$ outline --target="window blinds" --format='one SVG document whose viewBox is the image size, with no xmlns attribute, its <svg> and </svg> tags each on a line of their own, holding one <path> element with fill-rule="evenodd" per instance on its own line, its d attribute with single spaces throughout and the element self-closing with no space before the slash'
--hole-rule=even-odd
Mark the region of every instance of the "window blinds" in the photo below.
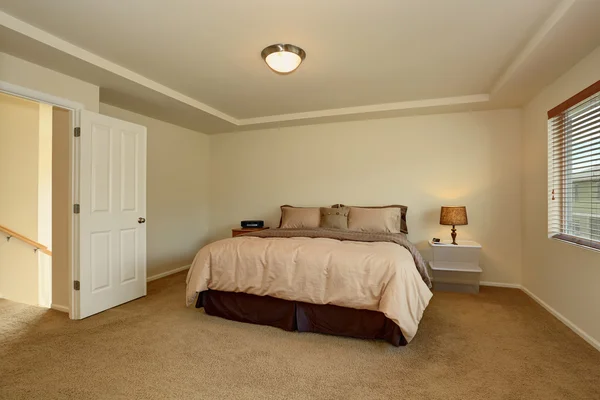
<svg viewBox="0 0 600 400">
<path fill-rule="evenodd" d="M 600 250 L 600 80 L 593 85 L 548 112 L 548 166 L 549 170 L 548 177 L 548 236 Z"/>
</svg>

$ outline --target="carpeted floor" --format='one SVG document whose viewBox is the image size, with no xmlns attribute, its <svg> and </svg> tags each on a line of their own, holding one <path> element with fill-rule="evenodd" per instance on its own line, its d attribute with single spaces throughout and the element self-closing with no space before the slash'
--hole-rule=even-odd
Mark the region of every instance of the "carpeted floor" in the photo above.
<svg viewBox="0 0 600 400">
<path fill-rule="evenodd" d="M 385 343 L 303 333 L 291 333 L 272 328 L 233 322 L 205 315 L 202 310 L 184 307 L 184 272 L 148 284 L 148 296 L 81 321 L 70 321 L 66 314 L 0 300 L 0 399 L 46 399 L 59 398 L 92 399 L 408 399 L 600 399 L 600 354 L 519 290 L 484 287 L 479 295 L 436 292 L 415 340 L 406 347 L 396 348 Z"/>
</svg>

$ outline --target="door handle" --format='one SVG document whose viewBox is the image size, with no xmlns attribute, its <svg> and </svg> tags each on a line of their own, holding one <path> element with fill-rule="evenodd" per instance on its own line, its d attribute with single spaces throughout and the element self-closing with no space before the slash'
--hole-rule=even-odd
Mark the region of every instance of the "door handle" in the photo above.
<svg viewBox="0 0 600 400">
<path fill-rule="evenodd" d="M 141 224 L 145 223 L 146 222 L 145 218 L 141 217 L 139 218 L 138 219 L 138 223 Z"/>
</svg>

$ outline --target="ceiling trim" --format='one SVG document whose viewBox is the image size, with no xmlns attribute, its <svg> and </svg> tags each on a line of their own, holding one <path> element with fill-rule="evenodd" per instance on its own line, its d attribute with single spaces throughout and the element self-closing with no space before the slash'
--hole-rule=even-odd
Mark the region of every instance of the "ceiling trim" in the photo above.
<svg viewBox="0 0 600 400">
<path fill-rule="evenodd" d="M 121 66 L 59 38 L 45 31 L 24 22 L 4 12 L 0 11 L 0 24 L 10 29 L 70 55 L 115 74 L 165 95 L 219 118 L 238 126 L 237 119 L 236 119 L 224 113 L 201 102 L 174 90 Z"/>
<path fill-rule="evenodd" d="M 521 66 L 526 63 L 528 59 L 540 45 L 551 31 L 567 13 L 574 4 L 575 4 L 576 0 L 562 0 L 557 6 L 553 12 L 535 33 L 523 48 L 512 61 L 504 72 L 494 84 L 491 90 L 491 94 L 498 92 L 518 71 Z"/>
<path fill-rule="evenodd" d="M 367 114 L 393 111 L 420 110 L 443 106 L 466 105 L 474 105 L 491 102 L 492 96 L 497 94 L 505 85 L 513 79 L 560 21 L 566 15 L 577 0 L 562 0 L 550 16 L 535 33 L 492 86 L 490 93 L 451 97 L 427 99 L 323 110 L 240 119 L 236 118 L 197 100 L 99 56 L 14 17 L 0 10 L 0 24 L 12 30 L 67 54 L 79 59 L 194 108 L 200 111 L 211 115 L 238 127 L 247 127 L 255 125 L 331 117 Z"/>
<path fill-rule="evenodd" d="M 380 112 L 413 109 L 420 109 L 434 107 L 486 102 L 490 100 L 489 94 L 477 94 L 473 95 L 454 97 L 440 98 L 401 102 L 342 108 L 315 111 L 299 113 L 285 114 L 263 117 L 250 118 L 238 120 L 240 126 L 279 122 L 318 118 Z"/>
</svg>

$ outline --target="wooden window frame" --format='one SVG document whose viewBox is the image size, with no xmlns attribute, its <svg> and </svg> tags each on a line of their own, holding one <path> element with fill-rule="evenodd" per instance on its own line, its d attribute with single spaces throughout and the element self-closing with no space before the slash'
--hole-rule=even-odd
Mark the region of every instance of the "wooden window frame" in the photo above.
<svg viewBox="0 0 600 400">
<path fill-rule="evenodd" d="M 599 92 L 600 92 L 600 79 L 598 81 L 586 88 L 557 106 L 553 108 L 547 112 L 549 120 L 562 113 L 572 107 L 592 96 Z"/>
<path fill-rule="evenodd" d="M 587 239 L 583 239 L 575 236 L 563 233 L 565 230 L 565 203 L 564 194 L 566 194 L 566 174 L 565 157 L 561 157 L 559 166 L 560 170 L 560 194 L 559 204 L 560 232 L 551 236 L 552 239 L 556 239 L 578 245 L 587 248 L 600 251 L 600 241 L 596 241 Z M 560 115 L 562 120 L 560 122 L 561 125 L 566 126 L 566 118 L 565 111 L 600 92 L 600 79 L 594 83 L 563 102 L 548 111 L 547 114 L 549 120 Z M 567 152 L 567 136 L 563 135 L 560 146 L 561 150 Z"/>
</svg>

